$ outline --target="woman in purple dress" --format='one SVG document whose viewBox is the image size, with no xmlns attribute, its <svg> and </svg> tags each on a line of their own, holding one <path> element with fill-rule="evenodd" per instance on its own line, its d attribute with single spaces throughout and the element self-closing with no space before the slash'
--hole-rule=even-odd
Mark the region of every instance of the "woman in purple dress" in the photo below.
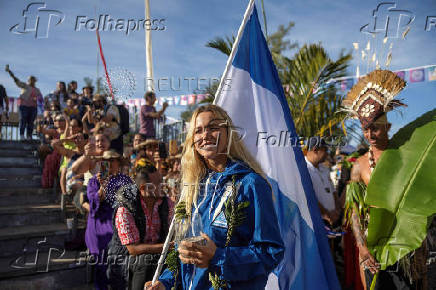
<svg viewBox="0 0 436 290">
<path fill-rule="evenodd" d="M 123 159 L 121 155 L 112 150 L 110 151 L 105 151 L 103 155 L 91 158 L 99 163 L 99 172 L 89 180 L 87 192 L 90 209 L 85 237 L 86 243 L 90 253 L 94 257 L 95 269 L 95 283 L 96 289 L 108 289 L 108 282 L 106 274 L 107 264 L 107 247 L 112 237 L 113 232 L 112 221 L 113 210 L 112 206 L 116 192 L 121 186 L 132 183 L 131 178 L 121 173 Z"/>
</svg>

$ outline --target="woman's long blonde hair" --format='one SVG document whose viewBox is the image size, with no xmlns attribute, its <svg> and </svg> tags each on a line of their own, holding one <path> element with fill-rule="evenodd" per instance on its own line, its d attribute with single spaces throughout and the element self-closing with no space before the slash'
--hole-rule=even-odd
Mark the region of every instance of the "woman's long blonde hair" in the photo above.
<svg viewBox="0 0 436 290">
<path fill-rule="evenodd" d="M 193 202 L 197 202 L 199 192 L 200 182 L 206 175 L 207 169 L 205 162 L 196 150 L 194 146 L 194 135 L 196 119 L 200 113 L 207 112 L 212 112 L 215 118 L 223 120 L 227 125 L 228 146 L 230 146 L 230 150 L 227 149 L 228 158 L 242 161 L 257 173 L 266 179 L 266 177 L 261 167 L 246 148 L 239 135 L 234 129 L 230 135 L 230 131 L 234 127 L 231 119 L 225 110 L 218 106 L 214 105 L 206 105 L 198 108 L 193 112 L 184 145 L 183 155 L 181 160 L 182 174 L 181 184 L 182 186 L 182 194 L 180 200 L 185 202 L 186 206 L 186 212 L 189 216 L 192 211 L 192 206 Z"/>
</svg>

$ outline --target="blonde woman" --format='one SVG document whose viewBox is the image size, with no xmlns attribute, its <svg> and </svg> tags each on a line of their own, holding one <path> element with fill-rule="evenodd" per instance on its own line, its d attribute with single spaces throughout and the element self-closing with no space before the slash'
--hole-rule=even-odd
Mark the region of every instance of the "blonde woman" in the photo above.
<svg viewBox="0 0 436 290">
<path fill-rule="evenodd" d="M 148 281 L 145 286 L 150 289 L 170 289 L 174 286 L 178 289 L 216 289 L 220 288 L 243 289 L 264 289 L 270 272 L 277 266 L 283 257 L 284 249 L 273 205 L 272 190 L 260 167 L 248 152 L 235 132 L 231 131 L 233 126 L 230 118 L 224 110 L 214 105 L 200 107 L 193 113 L 191 124 L 185 143 L 182 161 L 182 175 L 183 195 L 176 211 L 177 219 L 186 219 L 192 224 L 203 224 L 202 235 L 205 243 L 183 241 L 178 244 L 178 258 L 175 264 L 168 259 L 168 267 L 153 286 Z"/>
</svg>

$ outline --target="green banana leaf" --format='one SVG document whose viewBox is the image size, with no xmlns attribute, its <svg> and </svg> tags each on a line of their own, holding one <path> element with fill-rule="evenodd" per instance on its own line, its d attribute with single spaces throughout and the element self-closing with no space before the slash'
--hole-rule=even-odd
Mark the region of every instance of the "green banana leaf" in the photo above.
<svg viewBox="0 0 436 290">
<path fill-rule="evenodd" d="M 382 271 L 388 266 L 393 265 L 408 253 L 420 247 L 426 235 L 431 216 L 436 214 L 436 109 L 428 112 L 400 130 L 390 141 L 389 148 L 382 154 L 372 175 L 368 185 L 365 203 L 375 207 L 370 209 L 370 219 L 368 227 L 367 245 L 370 251 L 380 263 Z"/>
</svg>

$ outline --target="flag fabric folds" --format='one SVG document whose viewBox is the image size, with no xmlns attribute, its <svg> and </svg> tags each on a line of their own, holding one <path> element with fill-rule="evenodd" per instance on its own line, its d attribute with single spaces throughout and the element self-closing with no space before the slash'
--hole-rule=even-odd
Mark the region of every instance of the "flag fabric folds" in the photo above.
<svg viewBox="0 0 436 290">
<path fill-rule="evenodd" d="M 282 262 L 268 280 L 267 289 L 340 289 L 317 202 L 302 151 L 298 146 L 280 146 L 289 143 L 278 140 L 284 138 L 297 138 L 295 128 L 279 77 L 260 26 L 256 9 L 253 4 L 248 12 L 249 17 L 242 34 L 230 66 L 223 75 L 223 79 L 231 79 L 231 88 L 224 90 L 217 94 L 215 104 L 226 110 L 232 119 L 246 146 L 262 166 L 273 188 L 275 205 L 283 240 L 286 246 L 285 256 Z"/>
</svg>

